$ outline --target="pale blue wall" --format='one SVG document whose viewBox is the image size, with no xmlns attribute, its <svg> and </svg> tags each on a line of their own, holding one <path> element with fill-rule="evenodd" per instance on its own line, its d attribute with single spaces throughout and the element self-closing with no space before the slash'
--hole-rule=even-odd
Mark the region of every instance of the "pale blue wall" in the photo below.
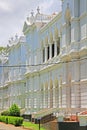
<svg viewBox="0 0 87 130">
<path fill-rule="evenodd" d="M 26 63 L 26 51 L 25 44 L 23 43 L 18 43 L 21 45 L 18 45 L 20 46 L 16 45 L 10 48 L 9 55 L 9 65 L 15 66 L 16 65 L 25 65 Z M 10 72 L 13 77 L 14 74 L 15 69 L 17 71 L 18 68 L 12 67 L 11 66 L 10 71 Z M 21 71 L 20 69 L 22 75 L 23 74 L 26 72 L 26 67 L 20 67 Z"/>
<path fill-rule="evenodd" d="M 32 53 L 36 48 L 37 50 L 38 44 L 38 31 L 36 27 L 34 30 L 30 31 L 26 34 L 26 42 L 31 50 L 32 50 Z"/>
</svg>

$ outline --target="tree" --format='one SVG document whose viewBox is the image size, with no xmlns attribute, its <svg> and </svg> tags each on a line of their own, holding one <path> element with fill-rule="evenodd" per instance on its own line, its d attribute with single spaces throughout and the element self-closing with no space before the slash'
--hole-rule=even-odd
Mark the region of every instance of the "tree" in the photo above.
<svg viewBox="0 0 87 130">
<path fill-rule="evenodd" d="M 9 110 L 10 116 L 20 116 L 20 111 L 19 107 L 15 104 L 13 104 L 10 108 Z"/>
</svg>

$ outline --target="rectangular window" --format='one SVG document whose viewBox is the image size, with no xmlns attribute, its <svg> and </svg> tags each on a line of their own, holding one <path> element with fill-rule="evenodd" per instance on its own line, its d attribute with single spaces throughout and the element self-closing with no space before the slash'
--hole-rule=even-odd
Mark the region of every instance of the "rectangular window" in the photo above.
<svg viewBox="0 0 87 130">
<path fill-rule="evenodd" d="M 59 55 L 60 51 L 60 37 L 59 40 L 57 42 L 57 55 Z"/>
</svg>

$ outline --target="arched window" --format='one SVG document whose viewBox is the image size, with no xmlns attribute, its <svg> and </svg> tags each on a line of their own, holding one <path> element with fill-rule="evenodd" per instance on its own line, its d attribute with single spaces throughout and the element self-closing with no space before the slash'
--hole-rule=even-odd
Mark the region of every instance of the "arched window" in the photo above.
<svg viewBox="0 0 87 130">
<path fill-rule="evenodd" d="M 47 59 L 49 59 L 49 45 L 47 49 L 48 50 L 48 54 Z"/>
<path fill-rule="evenodd" d="M 60 38 L 59 36 L 57 43 L 57 55 L 59 55 L 60 51 Z"/>
<path fill-rule="evenodd" d="M 60 49 L 60 40 L 59 36 L 58 29 L 56 26 L 54 32 L 54 37 L 56 45 L 57 51 L 56 49 L 57 53 L 56 51 L 57 55 L 59 55 Z"/>
<path fill-rule="evenodd" d="M 52 45 L 52 57 L 54 57 L 54 42 Z"/>
</svg>

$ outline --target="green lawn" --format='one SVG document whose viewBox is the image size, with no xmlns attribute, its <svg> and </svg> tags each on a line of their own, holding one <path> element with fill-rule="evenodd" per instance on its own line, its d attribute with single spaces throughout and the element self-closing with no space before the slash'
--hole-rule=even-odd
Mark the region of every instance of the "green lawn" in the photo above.
<svg viewBox="0 0 87 130">
<path fill-rule="evenodd" d="M 25 122 L 24 120 L 23 125 L 25 128 L 31 128 L 33 130 L 39 130 L 39 124 L 35 124 L 30 122 Z M 46 129 L 40 126 L 40 130 L 46 130 Z"/>
</svg>

